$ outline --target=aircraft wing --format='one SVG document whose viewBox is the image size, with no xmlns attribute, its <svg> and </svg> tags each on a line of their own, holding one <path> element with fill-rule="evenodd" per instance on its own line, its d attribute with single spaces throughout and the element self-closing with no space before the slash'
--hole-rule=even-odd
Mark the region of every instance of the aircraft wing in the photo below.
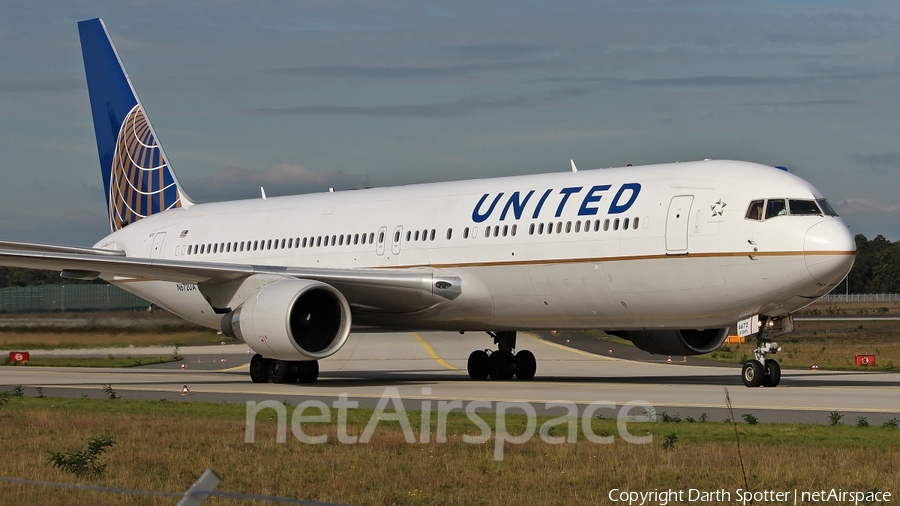
<svg viewBox="0 0 900 506">
<path fill-rule="evenodd" d="M 461 279 L 428 268 L 406 269 L 334 269 L 186 261 L 165 259 L 133 258 L 90 248 L 38 245 L 35 250 L 25 249 L 26 243 L 0 242 L 1 246 L 18 245 L 24 249 L 0 249 L 0 265 L 14 267 L 59 271 L 67 278 L 92 279 L 101 275 L 140 279 L 196 284 L 205 295 L 214 289 L 258 275 L 279 276 L 312 280 L 326 283 L 341 291 L 351 306 L 361 310 L 381 312 L 409 312 L 424 309 L 441 300 L 452 300 L 461 294 Z"/>
</svg>

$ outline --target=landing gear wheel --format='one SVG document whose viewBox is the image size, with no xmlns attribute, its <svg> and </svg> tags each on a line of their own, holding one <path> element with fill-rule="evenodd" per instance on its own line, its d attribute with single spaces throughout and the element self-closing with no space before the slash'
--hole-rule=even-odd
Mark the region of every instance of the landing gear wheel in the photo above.
<svg viewBox="0 0 900 506">
<path fill-rule="evenodd" d="M 750 360 L 743 365 L 742 372 L 742 379 L 745 386 L 750 387 L 758 387 L 762 385 L 765 376 L 765 372 L 762 364 L 756 360 Z"/>
<path fill-rule="evenodd" d="M 269 366 L 270 368 L 269 360 L 256 353 L 251 359 L 250 366 L 250 376 L 253 383 L 267 383 L 270 381 Z"/>
<path fill-rule="evenodd" d="M 765 377 L 763 383 L 762 383 L 764 387 L 776 387 L 780 383 L 781 375 L 781 369 L 779 364 L 776 360 L 768 359 L 765 366 Z"/>
<path fill-rule="evenodd" d="M 303 384 L 308 384 L 315 383 L 317 379 L 319 371 L 319 366 L 318 361 L 314 360 L 310 361 L 297 362 L 300 366 L 298 377 L 299 382 Z"/>
<path fill-rule="evenodd" d="M 471 379 L 476 380 L 486 380 L 490 372 L 490 358 L 484 350 L 476 350 L 471 353 L 468 359 L 467 366 L 468 373 Z"/>
<path fill-rule="evenodd" d="M 512 378 L 516 371 L 516 362 L 514 357 L 509 351 L 497 350 L 490 355 L 490 370 L 489 374 L 492 379 L 499 380 L 508 380 Z"/>
<path fill-rule="evenodd" d="M 288 361 L 276 360 L 271 360 L 269 372 L 272 382 L 277 383 L 291 383 L 296 381 L 297 367 L 294 363 Z"/>
<path fill-rule="evenodd" d="M 514 357 L 516 366 L 515 371 L 515 376 L 521 380 L 530 380 L 535 376 L 536 370 L 536 359 L 532 352 L 527 350 L 523 350 L 516 353 Z"/>
</svg>

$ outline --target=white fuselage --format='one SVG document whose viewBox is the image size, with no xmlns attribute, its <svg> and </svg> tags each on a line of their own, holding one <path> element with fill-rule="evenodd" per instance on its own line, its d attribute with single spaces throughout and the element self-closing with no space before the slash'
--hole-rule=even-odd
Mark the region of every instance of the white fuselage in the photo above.
<svg viewBox="0 0 900 506">
<path fill-rule="evenodd" d="M 194 205 L 145 218 L 101 240 L 96 247 L 124 249 L 128 256 L 237 264 L 332 268 L 430 269 L 462 279 L 462 297 L 407 314 L 353 312 L 353 324 L 432 329 L 467 330 L 711 328 L 732 326 L 737 320 L 757 313 L 776 317 L 797 310 L 832 290 L 852 267 L 855 249 L 853 238 L 839 217 L 816 215 L 785 215 L 759 221 L 746 218 L 749 202 L 759 198 L 821 199 L 822 195 L 806 181 L 778 169 L 744 162 L 707 161 L 403 186 Z M 218 328 L 220 320 L 193 285 L 115 278 L 114 283 L 192 321 Z"/>
</svg>

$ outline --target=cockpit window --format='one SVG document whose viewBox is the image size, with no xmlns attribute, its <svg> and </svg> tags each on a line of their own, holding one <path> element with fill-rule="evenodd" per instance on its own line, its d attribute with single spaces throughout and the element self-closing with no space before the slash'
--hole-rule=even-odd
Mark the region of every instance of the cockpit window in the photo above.
<svg viewBox="0 0 900 506">
<path fill-rule="evenodd" d="M 822 213 L 815 201 L 809 200 L 799 200 L 789 199 L 789 210 L 791 215 L 817 215 L 821 217 Z"/>
<path fill-rule="evenodd" d="M 823 212 L 828 216 L 832 216 L 837 217 L 838 215 L 834 209 L 830 206 L 826 199 L 819 199 L 815 202 L 817 202 Z"/>
<path fill-rule="evenodd" d="M 766 208 L 765 218 L 767 219 L 772 218 L 776 216 L 786 215 L 787 211 L 784 199 L 771 199 L 767 201 Z"/>
<path fill-rule="evenodd" d="M 751 202 L 748 208 L 745 218 L 758 221 L 762 221 L 763 217 L 763 210 L 764 200 L 756 200 Z"/>
</svg>

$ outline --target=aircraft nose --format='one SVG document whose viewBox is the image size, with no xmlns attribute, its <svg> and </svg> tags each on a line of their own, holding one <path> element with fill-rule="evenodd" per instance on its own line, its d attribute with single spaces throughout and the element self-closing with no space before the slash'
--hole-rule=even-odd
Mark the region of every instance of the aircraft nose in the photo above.
<svg viewBox="0 0 900 506">
<path fill-rule="evenodd" d="M 856 249 L 854 237 L 841 219 L 829 219 L 813 226 L 807 231 L 804 243 L 804 255 L 806 264 L 811 276 L 824 285 L 835 285 L 844 279 L 854 263 Z"/>
</svg>

